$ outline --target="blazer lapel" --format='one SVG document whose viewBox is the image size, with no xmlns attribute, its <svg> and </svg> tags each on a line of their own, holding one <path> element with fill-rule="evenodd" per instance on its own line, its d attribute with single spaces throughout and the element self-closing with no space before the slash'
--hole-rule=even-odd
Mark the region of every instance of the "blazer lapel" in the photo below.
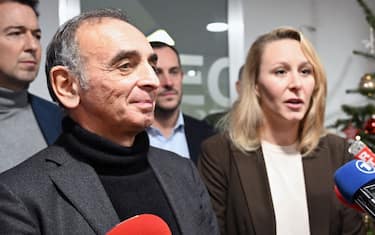
<svg viewBox="0 0 375 235">
<path fill-rule="evenodd" d="M 276 228 L 273 205 L 264 161 L 261 150 L 255 152 L 248 155 L 245 155 L 232 147 L 233 156 L 244 190 L 249 210 L 256 234 L 276 234 Z M 334 186 L 333 181 L 333 175 L 332 168 L 327 148 L 321 146 L 311 155 L 303 158 L 303 163 L 305 183 L 309 215 L 310 231 L 312 235 L 321 235 L 326 234 L 329 229 L 331 204 L 332 190 Z"/>
<path fill-rule="evenodd" d="M 93 169 L 88 166 L 72 160 L 68 160 L 56 169 L 51 171 L 49 175 L 51 179 L 59 189 L 68 199 L 86 220 L 97 234 L 104 234 L 119 222 L 119 219 L 98 177 Z M 55 157 L 53 161 L 57 161 Z"/>
<path fill-rule="evenodd" d="M 334 185 L 332 168 L 329 156 L 328 150 L 322 146 L 319 146 L 312 156 L 308 156 L 303 159 L 303 163 L 305 178 L 306 193 L 307 197 L 311 235 L 319 235 L 328 234 L 330 223 L 330 215 L 332 195 Z"/>
<path fill-rule="evenodd" d="M 152 168 L 157 178 L 161 185 L 162 189 L 166 192 L 166 196 L 168 200 L 176 218 L 176 221 L 181 231 L 181 234 L 191 234 L 191 224 L 195 224 L 189 221 L 194 220 L 187 212 L 192 210 L 189 208 L 189 204 L 185 203 L 186 197 L 186 193 L 183 189 L 184 186 L 176 179 L 175 175 L 179 175 L 173 172 L 173 170 L 178 171 L 178 167 L 169 167 L 167 161 L 163 161 L 163 159 L 175 156 L 169 156 L 165 155 L 161 157 L 150 149 L 149 154 L 149 161 Z"/>
<path fill-rule="evenodd" d="M 245 155 L 233 147 L 232 146 L 233 157 L 235 166 L 238 170 L 239 175 L 245 195 L 247 201 L 249 213 L 255 230 L 255 234 L 265 234 L 269 235 L 276 234 L 276 227 L 273 207 L 271 195 L 269 187 L 268 179 L 263 158 L 261 155 L 261 151 L 259 150 L 251 154 Z"/>
</svg>

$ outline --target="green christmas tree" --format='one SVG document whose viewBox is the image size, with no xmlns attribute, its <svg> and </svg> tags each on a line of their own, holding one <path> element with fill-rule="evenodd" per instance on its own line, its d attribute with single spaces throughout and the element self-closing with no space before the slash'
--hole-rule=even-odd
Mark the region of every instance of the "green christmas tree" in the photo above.
<svg viewBox="0 0 375 235">
<path fill-rule="evenodd" d="M 352 140 L 357 136 L 375 152 L 375 106 L 369 103 L 363 106 L 358 106 L 342 105 L 343 112 L 347 114 L 347 118 L 339 119 L 332 125 L 330 127 L 336 128 L 342 131 L 346 134 L 347 139 Z M 366 16 L 366 20 L 370 27 L 370 38 L 368 44 L 369 52 L 366 52 L 354 50 L 353 53 L 371 59 L 375 60 L 374 45 L 373 29 L 375 29 L 375 17 L 372 11 L 364 1 L 365 0 L 357 0 L 359 4 L 362 8 Z M 364 74 L 361 78 L 357 88 L 351 90 L 347 90 L 347 93 L 359 93 L 371 100 L 375 99 L 375 73 L 372 72 Z"/>
<path fill-rule="evenodd" d="M 362 141 L 374 151 L 375 151 L 375 106 L 369 103 L 369 104 L 362 106 L 357 106 L 341 105 L 343 112 L 347 114 L 348 118 L 338 119 L 332 127 L 339 129 L 344 132 L 348 140 L 353 140 L 359 137 Z M 369 52 L 366 52 L 354 50 L 353 53 L 375 61 L 374 42 L 374 36 L 373 31 L 375 28 L 375 17 L 372 11 L 364 1 L 365 0 L 356 0 L 362 8 L 366 16 L 366 20 L 370 29 L 370 37 L 368 43 Z M 375 72 L 367 73 L 362 76 L 357 88 L 352 90 L 347 90 L 347 93 L 359 93 L 370 100 L 375 98 Z M 369 216 L 368 214 L 364 213 L 363 218 L 366 228 L 366 235 L 375 235 L 374 219 Z"/>
</svg>

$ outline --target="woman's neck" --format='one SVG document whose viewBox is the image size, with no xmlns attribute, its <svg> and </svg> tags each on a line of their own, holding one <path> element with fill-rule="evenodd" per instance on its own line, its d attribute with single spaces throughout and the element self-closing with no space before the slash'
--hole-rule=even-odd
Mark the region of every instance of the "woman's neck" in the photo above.
<svg viewBox="0 0 375 235">
<path fill-rule="evenodd" d="M 272 144 L 283 146 L 287 146 L 296 143 L 298 139 L 299 123 L 295 122 L 296 123 L 285 123 L 281 124 L 280 122 L 270 124 L 270 122 L 265 122 L 264 121 L 263 126 L 260 130 L 261 134 L 261 139 L 262 139 Z"/>
</svg>

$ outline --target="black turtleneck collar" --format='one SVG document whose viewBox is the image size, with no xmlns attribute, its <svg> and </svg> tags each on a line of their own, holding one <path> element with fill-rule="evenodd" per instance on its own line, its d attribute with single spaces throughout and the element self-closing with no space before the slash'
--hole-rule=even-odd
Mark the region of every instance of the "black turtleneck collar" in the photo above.
<svg viewBox="0 0 375 235">
<path fill-rule="evenodd" d="M 63 121 L 63 134 L 56 144 L 62 145 L 68 150 L 73 157 L 79 161 L 85 162 L 93 167 L 97 173 L 102 184 L 120 220 L 124 220 L 133 216 L 146 213 L 158 215 L 167 222 L 173 234 L 177 235 L 181 234 L 174 214 L 166 196 L 148 162 L 147 155 L 149 144 L 147 133 L 144 131 L 136 136 L 133 146 L 129 147 L 120 146 L 81 127 L 71 119 L 67 117 Z"/>
<path fill-rule="evenodd" d="M 149 142 L 147 134 L 145 131 L 138 134 L 135 139 L 133 146 L 129 147 L 124 147 L 87 130 L 80 126 L 67 116 L 62 122 L 63 130 L 63 134 L 58 143 L 63 144 L 67 150 L 71 153 L 73 157 L 80 161 L 86 162 L 90 165 L 101 175 L 123 175 L 134 174 L 144 170 L 148 167 L 147 154 L 149 147 Z"/>
</svg>

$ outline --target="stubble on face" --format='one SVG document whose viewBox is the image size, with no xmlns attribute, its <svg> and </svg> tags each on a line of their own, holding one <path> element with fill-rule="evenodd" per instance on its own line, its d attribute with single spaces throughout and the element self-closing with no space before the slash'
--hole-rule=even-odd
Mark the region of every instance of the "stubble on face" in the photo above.
<svg viewBox="0 0 375 235">
<path fill-rule="evenodd" d="M 158 95 L 156 100 L 155 115 L 158 117 L 163 116 L 165 117 L 172 116 L 179 112 L 182 99 L 182 87 L 183 73 L 177 55 L 171 48 L 167 47 L 160 48 L 153 48 L 158 57 L 157 68 L 156 70 L 160 81 L 160 86 L 157 91 Z"/>
<path fill-rule="evenodd" d="M 179 111 L 181 102 L 182 100 L 182 93 L 178 93 L 177 91 L 178 97 L 178 99 L 176 100 L 169 100 L 171 101 L 166 100 L 160 101 L 158 97 L 156 100 L 155 107 L 155 112 L 157 115 L 168 116 L 173 114 Z M 176 104 L 172 105 L 163 105 L 167 102 L 172 103 L 174 102 Z"/>
</svg>

